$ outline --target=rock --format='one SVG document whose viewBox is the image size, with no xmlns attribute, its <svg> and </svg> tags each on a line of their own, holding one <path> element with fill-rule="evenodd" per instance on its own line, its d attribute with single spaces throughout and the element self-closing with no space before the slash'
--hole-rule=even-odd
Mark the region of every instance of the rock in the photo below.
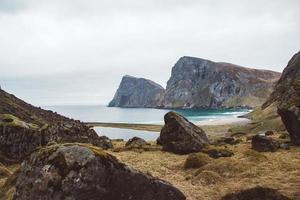
<svg viewBox="0 0 300 200">
<path fill-rule="evenodd" d="M 185 118 L 178 114 L 170 110 L 164 117 L 165 124 L 161 130 L 158 143 L 162 144 L 163 150 L 172 152 L 178 154 L 186 154 L 201 151 L 205 146 L 209 144 L 209 141 L 204 131 L 199 127 L 190 122 Z"/>
<path fill-rule="evenodd" d="M 145 140 L 138 137 L 134 137 L 130 139 L 126 142 L 125 147 L 141 147 L 145 145 L 149 145 Z"/>
<path fill-rule="evenodd" d="M 289 200 L 291 199 L 279 193 L 277 190 L 269 188 L 257 186 L 257 187 L 252 188 L 244 190 L 234 193 L 228 194 L 221 198 L 221 200 Z"/>
<path fill-rule="evenodd" d="M 290 148 L 290 144 L 286 143 L 281 143 L 280 146 L 281 149 L 289 150 Z"/>
<path fill-rule="evenodd" d="M 272 152 L 276 151 L 279 147 L 279 143 L 273 139 L 269 137 L 258 135 L 257 135 L 252 138 L 252 149 L 253 149 L 260 152 Z"/>
<path fill-rule="evenodd" d="M 199 58 L 185 56 L 180 58 L 172 69 L 172 73 L 170 79 L 168 80 L 163 104 L 165 108 L 219 108 L 223 107 L 240 108 L 246 108 L 259 106 L 267 99 L 272 91 L 273 85 L 280 77 L 280 73 L 271 71 L 246 68 L 227 63 L 215 62 Z"/>
<path fill-rule="evenodd" d="M 266 131 L 264 135 L 267 136 L 274 135 L 274 132 L 269 130 L 270 131 Z"/>
<path fill-rule="evenodd" d="M 243 140 L 239 139 L 235 139 L 234 137 L 223 137 L 219 138 L 216 142 L 217 145 L 223 145 L 227 144 L 234 145 L 239 143 Z"/>
<path fill-rule="evenodd" d="M 291 141 L 296 145 L 300 146 L 300 51 L 292 57 L 287 66 L 284 70 L 281 77 L 277 83 L 273 92 L 263 106 L 265 108 L 274 103 L 277 105 L 278 109 L 277 111 L 281 118 L 286 128 L 290 135 Z"/>
<path fill-rule="evenodd" d="M 93 200 L 99 199 L 108 200 L 115 200 L 119 199 L 126 200 L 152 200 L 156 199 L 165 200 L 183 200 L 187 198 L 177 189 L 168 183 L 137 171 L 121 163 L 114 157 L 106 153 L 99 148 L 93 146 L 81 145 L 76 145 L 60 145 L 48 146 L 39 150 L 34 152 L 30 157 L 23 162 L 20 171 L 16 184 L 16 189 L 13 199 L 31 200 L 32 199 L 67 199 L 82 200 L 86 199 Z"/>
<path fill-rule="evenodd" d="M 150 80 L 142 78 L 138 78 L 131 76 L 127 75 L 123 77 L 118 89 L 113 99 L 109 104 L 109 106 L 114 107 L 159 107 L 165 91 L 163 87 L 156 83 Z"/>
<path fill-rule="evenodd" d="M 227 149 L 214 147 L 212 146 L 208 146 L 204 148 L 203 147 L 202 152 L 205 153 L 212 158 L 216 158 L 215 159 L 222 157 L 230 157 L 234 155 L 235 154 L 231 151 Z"/>
<path fill-rule="evenodd" d="M 201 153 L 193 153 L 189 155 L 186 160 L 184 166 L 185 169 L 195 168 L 199 168 L 207 164 L 211 161 L 211 158 L 205 154 Z"/>
<path fill-rule="evenodd" d="M 99 137 L 95 131 L 87 126 L 83 123 L 77 120 L 70 119 L 55 113 L 51 111 L 47 111 L 37 107 L 35 107 L 0 89 L 0 147 L 1 155 L 5 156 L 14 161 L 20 161 L 38 147 L 46 145 L 47 143 L 56 142 L 60 143 L 63 142 L 71 142 L 90 143 L 105 149 L 113 147 L 111 141 L 106 137 Z"/>
</svg>

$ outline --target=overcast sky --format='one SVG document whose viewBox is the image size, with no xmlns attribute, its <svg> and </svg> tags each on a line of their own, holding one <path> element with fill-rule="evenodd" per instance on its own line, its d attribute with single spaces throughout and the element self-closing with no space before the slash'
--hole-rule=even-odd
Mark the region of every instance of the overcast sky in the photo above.
<svg viewBox="0 0 300 200">
<path fill-rule="evenodd" d="M 282 71 L 293 54 L 300 50 L 300 0 L 294 0 L 153 0 L 0 0 L 0 84 L 2 88 L 36 105 L 73 104 L 107 104 L 112 98 L 120 82 L 122 76 L 126 74 L 152 79 L 164 86 L 170 75 L 172 67 L 181 56 L 192 56 L 204 58 L 216 61 L 223 61 L 250 67 Z"/>
</svg>

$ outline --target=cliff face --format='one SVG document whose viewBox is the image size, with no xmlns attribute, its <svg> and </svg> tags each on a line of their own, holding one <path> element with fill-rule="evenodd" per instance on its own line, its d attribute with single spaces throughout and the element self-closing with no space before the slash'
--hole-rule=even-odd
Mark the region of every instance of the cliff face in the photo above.
<svg viewBox="0 0 300 200">
<path fill-rule="evenodd" d="M 281 77 L 276 85 L 274 91 L 266 102 L 261 108 L 265 109 L 273 104 L 277 105 L 277 111 L 281 118 L 285 126 L 291 137 L 291 139 L 296 145 L 300 145 L 300 52 L 296 53 L 289 62 L 287 66 L 284 70 Z"/>
<path fill-rule="evenodd" d="M 161 105 L 161 100 L 163 99 L 164 89 L 163 87 L 153 81 L 142 78 L 138 78 L 131 76 L 127 75 L 123 77 L 119 87 L 113 99 L 109 104 L 109 106 L 114 107 L 157 107 Z"/>
<path fill-rule="evenodd" d="M 39 146 L 43 146 L 50 142 L 77 142 L 90 143 L 103 148 L 108 148 L 112 146 L 110 140 L 105 137 L 99 137 L 95 131 L 79 121 L 62 116 L 51 111 L 47 111 L 37 107 L 35 107 L 8 93 L 0 89 L 0 155 L 11 159 L 17 161 L 21 160 Z"/>
<path fill-rule="evenodd" d="M 209 108 L 232 107 L 237 107 L 241 106 L 254 107 L 262 104 L 271 93 L 274 83 L 279 79 L 280 73 L 266 70 L 261 70 L 246 68 L 227 63 L 219 63 L 192 57 L 181 57 L 172 70 L 171 78 L 168 81 L 163 103 L 165 108 Z"/>
</svg>

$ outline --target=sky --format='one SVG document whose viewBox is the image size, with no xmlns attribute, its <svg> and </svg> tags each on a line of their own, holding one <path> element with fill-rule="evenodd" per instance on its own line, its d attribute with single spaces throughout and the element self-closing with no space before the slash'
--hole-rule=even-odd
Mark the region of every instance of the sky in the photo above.
<svg viewBox="0 0 300 200">
<path fill-rule="evenodd" d="M 151 79 L 165 87 L 171 73 L 171 69 L 179 58 L 183 56 L 193 56 L 221 62 L 227 62 L 254 68 L 267 69 L 281 72 L 293 54 L 300 50 L 300 28 L 299 24 L 300 14 L 300 0 L 294 0 L 184 0 L 50 0 L 0 0 L 0 84 L 3 89 L 35 105 L 72 105 L 107 104 L 113 97 L 123 75 L 129 75 Z"/>
</svg>

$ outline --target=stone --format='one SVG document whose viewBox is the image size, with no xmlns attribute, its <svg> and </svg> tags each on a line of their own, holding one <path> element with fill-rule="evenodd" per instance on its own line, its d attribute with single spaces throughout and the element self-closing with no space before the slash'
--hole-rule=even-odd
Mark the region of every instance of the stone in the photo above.
<svg viewBox="0 0 300 200">
<path fill-rule="evenodd" d="M 224 148 L 220 148 L 211 146 L 208 146 L 203 149 L 202 148 L 202 152 L 207 154 L 210 157 L 216 159 L 222 157 L 230 157 L 234 155 L 234 153 L 233 152 L 229 150 Z"/>
<path fill-rule="evenodd" d="M 51 199 L 95 200 L 99 199 L 106 200 L 115 200 L 119 199 L 126 200 L 152 200 L 156 199 L 165 200 L 183 200 L 187 198 L 177 189 L 165 181 L 146 175 L 121 163 L 113 156 L 94 146 L 71 144 L 66 145 L 56 145 L 48 146 L 32 153 L 29 158 L 22 163 L 16 183 L 16 187 L 13 199 L 20 199 L 25 200 L 38 199 L 53 200 Z"/>
<path fill-rule="evenodd" d="M 243 190 L 235 193 L 228 194 L 221 198 L 221 200 L 291 200 L 291 199 L 281 194 L 276 190 L 275 189 L 257 186 L 257 187 L 252 188 Z"/>
<path fill-rule="evenodd" d="M 276 85 L 274 90 L 267 101 L 263 104 L 262 108 L 265 108 L 274 103 L 277 105 L 277 112 L 280 116 L 287 130 L 290 135 L 290 138 L 294 145 L 300 146 L 300 52 L 297 52 L 291 59 L 288 63 Z"/>
<path fill-rule="evenodd" d="M 134 137 L 130 139 L 126 142 L 125 147 L 141 147 L 145 145 L 150 145 L 143 139 L 138 137 Z"/>
<path fill-rule="evenodd" d="M 169 111 L 164 117 L 165 124 L 161 130 L 158 143 L 162 145 L 164 151 L 172 152 L 178 154 L 186 154 L 196 152 L 200 152 L 205 146 L 209 144 L 209 141 L 204 131 L 199 127 L 188 121 L 187 119 L 173 111 Z"/>
<path fill-rule="evenodd" d="M 252 149 L 253 149 L 260 152 L 276 152 L 279 147 L 279 142 L 270 137 L 263 136 L 259 135 L 257 135 L 253 137 L 252 140 L 251 145 L 252 143 Z"/>
<path fill-rule="evenodd" d="M 274 134 L 274 132 L 269 130 L 270 131 L 266 131 L 264 135 L 267 136 L 275 135 Z"/>
<path fill-rule="evenodd" d="M 159 107 L 165 91 L 163 87 L 156 83 L 150 80 L 142 78 L 138 78 L 131 76 L 127 75 L 123 77 L 118 89 L 109 105 L 111 107 Z"/>
</svg>

